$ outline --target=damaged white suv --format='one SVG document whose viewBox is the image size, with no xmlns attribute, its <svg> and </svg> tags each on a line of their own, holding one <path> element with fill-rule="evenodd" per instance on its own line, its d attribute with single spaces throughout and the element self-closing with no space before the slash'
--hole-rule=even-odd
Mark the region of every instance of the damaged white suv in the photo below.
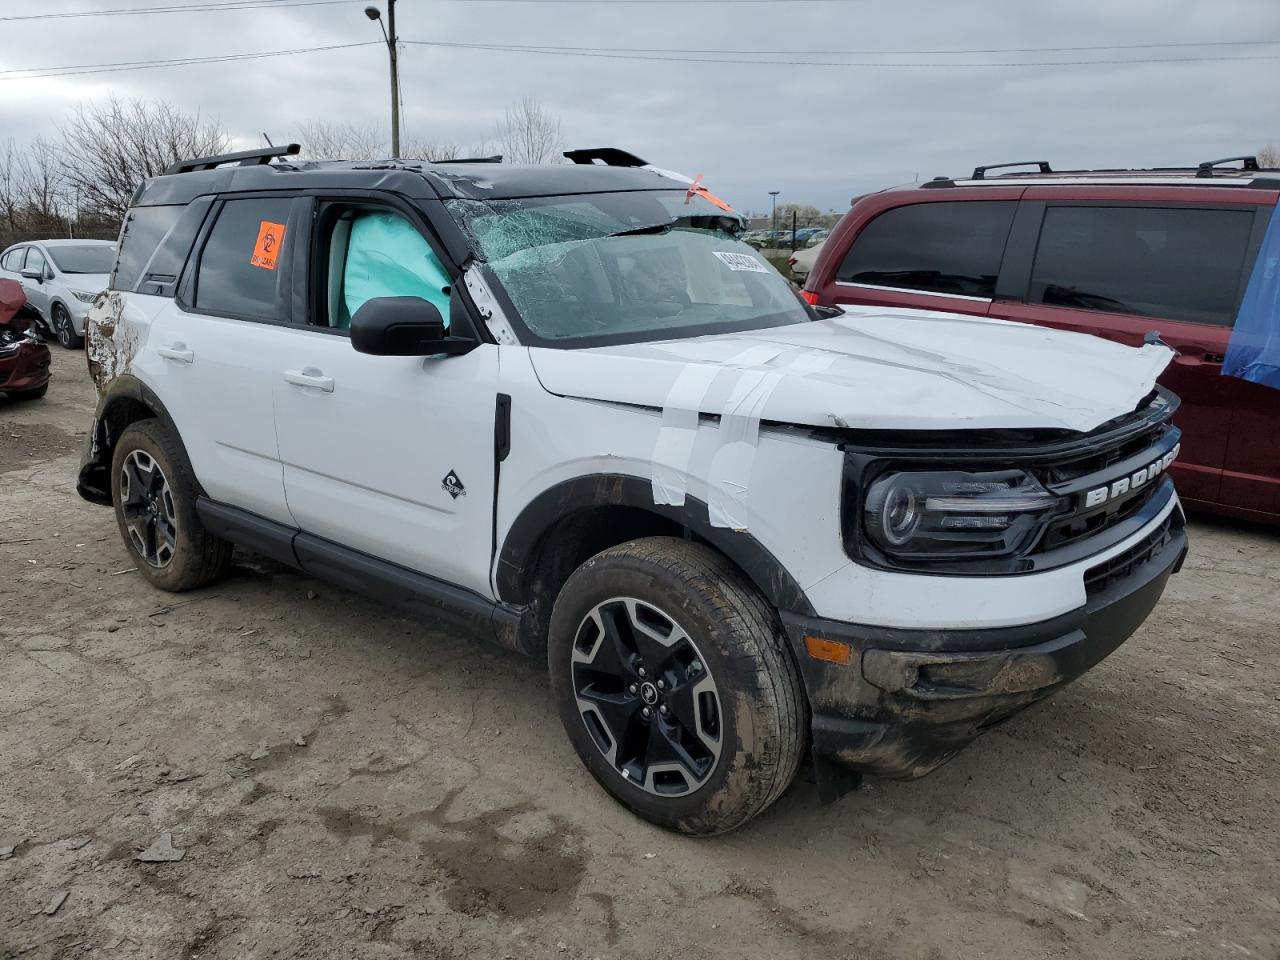
<svg viewBox="0 0 1280 960">
<path fill-rule="evenodd" d="M 725 832 L 763 811 L 811 761 L 823 797 L 835 796 L 864 772 L 910 779 L 932 771 L 985 728 L 1059 688 L 1113 651 L 1142 623 L 1186 553 L 1183 515 L 1166 470 L 1179 451 L 1173 397 L 1154 386 L 1172 351 L 1156 342 L 1140 349 L 1017 323 L 903 310 L 814 311 L 737 235 L 739 218 L 703 189 L 616 150 L 574 151 L 572 166 L 270 162 L 291 148 L 190 161 L 140 186 L 128 216 L 110 290 L 91 315 L 89 358 L 101 394 L 79 477 L 83 497 L 114 506 L 126 548 L 149 581 L 166 591 L 196 588 L 228 573 L 232 544 L 425 614 L 445 617 L 547 662 L 564 729 L 603 788 L 644 819 L 693 834 Z"/>
</svg>

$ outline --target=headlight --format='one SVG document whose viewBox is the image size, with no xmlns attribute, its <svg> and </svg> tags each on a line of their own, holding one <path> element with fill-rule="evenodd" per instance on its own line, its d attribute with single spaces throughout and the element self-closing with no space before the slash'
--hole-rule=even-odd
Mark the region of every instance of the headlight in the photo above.
<svg viewBox="0 0 1280 960">
<path fill-rule="evenodd" d="M 70 291 L 75 298 L 85 303 L 92 303 L 98 294 L 74 289 Z"/>
<path fill-rule="evenodd" d="M 1028 473 L 1019 469 L 976 473 L 962 472 L 893 472 L 876 479 L 866 492 L 863 510 L 863 526 L 872 543 L 893 557 L 918 560 L 937 559 L 992 558 L 1009 556 L 1026 547 L 1059 500 Z"/>
</svg>

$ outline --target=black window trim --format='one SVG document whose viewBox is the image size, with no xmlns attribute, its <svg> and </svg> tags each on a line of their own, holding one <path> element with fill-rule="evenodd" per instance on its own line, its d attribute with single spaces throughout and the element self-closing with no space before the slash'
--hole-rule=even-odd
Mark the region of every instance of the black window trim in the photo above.
<svg viewBox="0 0 1280 960">
<path fill-rule="evenodd" d="M 1259 202 L 1239 203 L 1203 201 L 1134 200 L 1128 199 L 1076 200 L 1055 198 L 1047 200 L 1021 199 L 1010 233 L 996 287 L 994 302 L 1011 302 L 1019 305 L 1105 316 L 1109 311 L 1029 302 L 1030 284 L 1041 237 L 1044 218 L 1048 208 L 1079 207 L 1181 209 L 1188 210 L 1218 210 L 1230 212 L 1252 212 L 1253 220 L 1237 286 L 1235 308 L 1237 313 L 1275 206 Z M 1144 314 L 1124 314 L 1154 321 L 1205 326 L 1231 330 L 1234 324 L 1215 324 L 1207 321 L 1148 316 Z"/>
<path fill-rule="evenodd" d="M 298 229 L 307 229 L 310 198 L 294 190 L 281 191 L 259 191 L 219 194 L 196 235 L 175 292 L 174 302 L 184 313 L 195 315 L 284 327 L 296 327 L 300 325 L 294 321 L 293 272 L 298 259 L 297 252 L 300 247 L 305 251 L 306 243 L 293 243 L 294 256 L 281 268 L 286 271 L 277 285 L 276 296 L 277 317 L 271 318 L 204 309 L 195 306 L 198 296 L 198 277 L 207 242 L 227 203 L 231 201 L 261 199 L 286 200 L 290 202 L 286 232 Z"/>
</svg>

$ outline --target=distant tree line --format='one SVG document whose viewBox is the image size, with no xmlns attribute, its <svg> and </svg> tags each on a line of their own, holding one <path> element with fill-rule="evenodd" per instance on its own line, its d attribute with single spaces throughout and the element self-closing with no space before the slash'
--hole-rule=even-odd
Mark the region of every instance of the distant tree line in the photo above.
<svg viewBox="0 0 1280 960">
<path fill-rule="evenodd" d="M 80 104 L 51 137 L 39 136 L 30 141 L 0 140 L 0 249 L 18 241 L 58 237 L 115 238 L 134 191 L 143 179 L 156 176 L 175 161 L 229 152 L 233 143 L 220 121 L 184 111 L 164 101 L 123 99 L 113 96 L 104 102 Z M 512 163 L 558 163 L 564 148 L 559 118 L 532 97 L 508 107 L 489 139 L 467 149 L 454 142 L 408 139 L 401 148 L 404 157 L 434 161 L 499 153 Z M 387 156 L 389 147 L 376 126 L 354 122 L 313 120 L 300 124 L 297 137 L 308 159 L 363 159 Z"/>
</svg>

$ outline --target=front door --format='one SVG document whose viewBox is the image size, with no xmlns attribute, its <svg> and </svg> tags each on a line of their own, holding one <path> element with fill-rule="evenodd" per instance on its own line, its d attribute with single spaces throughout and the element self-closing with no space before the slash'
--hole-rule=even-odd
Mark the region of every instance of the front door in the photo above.
<svg viewBox="0 0 1280 960">
<path fill-rule="evenodd" d="M 51 269 L 43 253 L 37 247 L 27 247 L 27 254 L 22 270 L 23 274 L 21 282 L 29 304 L 40 313 L 47 322 L 51 322 L 50 311 L 49 282 L 51 275 Z M 38 278 L 29 277 L 24 274 L 38 272 Z"/>
<path fill-rule="evenodd" d="M 321 203 L 316 222 L 315 282 L 308 328 L 294 330 L 288 358 L 274 385 L 275 418 L 290 513 L 303 531 L 491 597 L 490 574 L 494 478 L 494 425 L 498 371 L 498 347 L 487 344 L 459 357 L 384 357 L 356 353 L 349 339 L 349 320 L 366 300 L 381 296 L 416 296 L 433 302 L 449 317 L 450 281 L 442 262 L 411 213 L 369 204 Z"/>
</svg>

